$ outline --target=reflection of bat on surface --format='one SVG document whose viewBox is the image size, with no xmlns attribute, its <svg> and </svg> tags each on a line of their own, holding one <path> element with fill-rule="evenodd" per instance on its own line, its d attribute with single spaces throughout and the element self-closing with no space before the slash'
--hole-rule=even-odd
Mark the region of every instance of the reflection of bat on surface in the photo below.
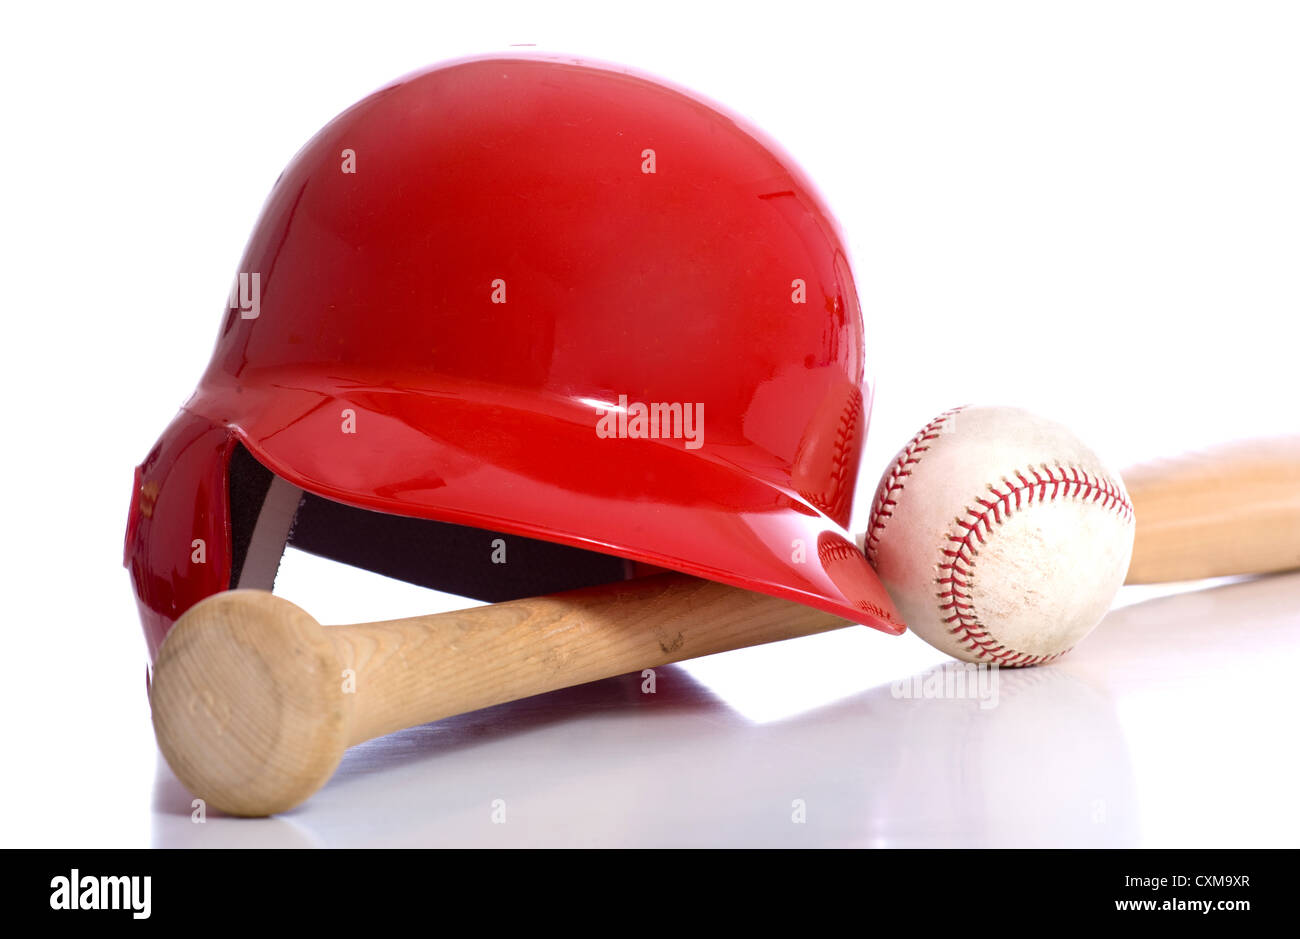
<svg viewBox="0 0 1300 939">
<path fill-rule="evenodd" d="M 209 598 L 184 615 L 166 639 L 155 666 L 151 699 L 159 747 L 182 783 L 214 807 L 239 815 L 263 815 L 288 810 L 327 782 L 347 747 L 401 728 L 539 693 L 684 659 L 838 628 L 846 622 L 803 605 L 683 575 L 667 574 L 573 592 L 403 620 L 324 629 L 294 604 L 263 591 L 232 591 Z M 1172 580 L 1300 567 L 1300 442 L 1287 440 L 1263 442 L 1130 471 L 1124 476 L 1137 514 L 1137 537 L 1129 582 Z"/>
</svg>

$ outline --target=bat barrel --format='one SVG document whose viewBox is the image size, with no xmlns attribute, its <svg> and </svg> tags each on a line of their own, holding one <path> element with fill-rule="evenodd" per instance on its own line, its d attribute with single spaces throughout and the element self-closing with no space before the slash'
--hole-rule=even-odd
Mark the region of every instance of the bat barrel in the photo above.
<svg viewBox="0 0 1300 939">
<path fill-rule="evenodd" d="M 182 783 L 217 809 L 236 815 L 259 816 L 284 811 L 306 799 L 331 777 L 347 747 L 400 729 L 524 697 L 686 659 L 843 627 L 849 622 L 800 604 L 680 574 L 665 574 L 583 590 L 401 620 L 325 628 L 295 605 L 264 591 L 238 590 L 209 597 L 184 615 L 164 641 L 154 671 L 152 701 L 158 746 Z"/>
<path fill-rule="evenodd" d="M 1158 583 L 1243 574 L 1259 574 L 1300 568 L 1300 436 L 1244 440 L 1176 458 L 1156 461 L 1126 470 L 1123 478 L 1135 511 L 1136 528 L 1134 548 L 1126 583 Z"/>
</svg>

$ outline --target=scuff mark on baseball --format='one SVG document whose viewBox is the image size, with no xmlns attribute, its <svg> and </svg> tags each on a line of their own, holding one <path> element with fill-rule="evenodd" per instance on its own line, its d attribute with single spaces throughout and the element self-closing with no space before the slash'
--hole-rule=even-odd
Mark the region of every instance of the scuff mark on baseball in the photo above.
<svg viewBox="0 0 1300 939">
<path fill-rule="evenodd" d="M 883 474 L 875 495 L 862 546 L 911 630 L 942 651 L 969 662 L 1025 667 L 1051 661 L 1077 644 L 1102 620 L 1125 577 L 1133 547 L 1134 513 L 1121 478 L 1063 425 L 1017 408 L 971 406 L 946 411 L 927 424 L 906 444 Z"/>
</svg>

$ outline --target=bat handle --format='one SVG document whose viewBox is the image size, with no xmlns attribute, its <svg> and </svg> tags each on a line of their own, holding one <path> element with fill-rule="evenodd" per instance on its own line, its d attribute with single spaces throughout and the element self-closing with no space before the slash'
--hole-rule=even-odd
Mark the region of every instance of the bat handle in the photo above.
<svg viewBox="0 0 1300 939">
<path fill-rule="evenodd" d="M 343 662 L 356 670 L 357 706 L 348 740 L 351 745 L 407 727 L 517 699 L 672 662 L 845 626 L 846 620 L 792 602 L 680 574 L 662 574 L 636 580 L 428 616 L 329 629 Z"/>
<path fill-rule="evenodd" d="M 1177 581 L 1229 575 L 1268 573 L 1300 567 L 1300 435 L 1239 441 L 1172 459 L 1160 460 L 1130 468 L 1122 475 L 1135 511 L 1136 526 L 1134 550 L 1126 582 L 1132 584 Z"/>
<path fill-rule="evenodd" d="M 234 590 L 207 598 L 184 615 L 168 635 L 155 664 L 151 701 L 158 744 L 176 775 L 195 795 L 231 814 L 259 816 L 285 811 L 307 798 L 331 777 L 346 747 L 403 728 L 512 700 L 684 659 L 839 628 L 846 620 L 793 602 L 679 574 L 663 574 L 622 583 L 420 617 L 339 627 L 323 627 L 296 605 L 264 591 Z"/>
</svg>

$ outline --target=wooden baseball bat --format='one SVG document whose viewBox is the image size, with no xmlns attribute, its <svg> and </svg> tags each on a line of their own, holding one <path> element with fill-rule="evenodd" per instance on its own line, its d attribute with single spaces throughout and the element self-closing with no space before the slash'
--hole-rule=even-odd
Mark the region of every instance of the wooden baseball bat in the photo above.
<svg viewBox="0 0 1300 939">
<path fill-rule="evenodd" d="M 183 784 L 214 807 L 236 815 L 259 816 L 286 811 L 307 798 L 329 779 L 347 747 L 393 731 L 503 702 L 680 660 L 840 628 L 849 622 L 796 603 L 676 573 L 575 591 L 408 619 L 325 628 L 291 602 L 263 591 L 237 590 L 209 597 L 184 615 L 169 634 L 155 664 L 151 695 L 154 727 L 161 751 Z M 1138 523 L 1129 584 L 1300 568 L 1300 437 L 1247 443 L 1130 469 L 1124 476 Z"/>
<path fill-rule="evenodd" d="M 208 597 L 180 618 L 159 650 L 151 686 L 153 721 L 160 750 L 181 782 L 210 805 L 233 815 L 260 816 L 286 811 L 307 798 L 328 780 L 348 747 L 394 731 L 500 703 L 676 661 L 843 627 L 848 621 L 797 603 L 680 574 L 662 574 L 615 584 L 407 619 L 325 628 L 297 606 L 264 590 L 235 590 Z"/>
<path fill-rule="evenodd" d="M 1300 435 L 1242 441 L 1133 467 L 1122 474 L 1135 513 L 1135 544 L 1126 583 L 1134 584 L 1181 581 L 1228 575 L 1267 573 L 1300 567 L 1300 439 Z"/>
</svg>

